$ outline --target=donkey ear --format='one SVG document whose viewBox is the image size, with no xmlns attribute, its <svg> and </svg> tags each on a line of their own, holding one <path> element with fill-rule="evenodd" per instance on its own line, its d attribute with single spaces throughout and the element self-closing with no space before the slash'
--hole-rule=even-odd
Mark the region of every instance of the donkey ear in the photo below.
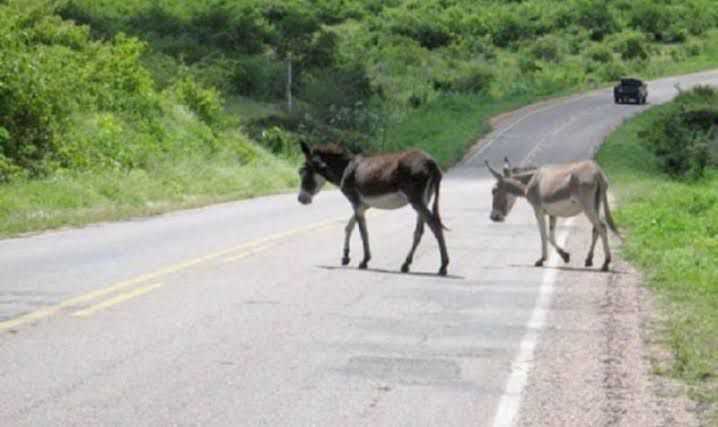
<svg viewBox="0 0 718 427">
<path fill-rule="evenodd" d="M 306 157 L 312 156 L 311 155 L 311 149 L 307 143 L 305 141 L 301 141 L 300 143 L 302 151 Z"/>
<path fill-rule="evenodd" d="M 488 169 L 495 178 L 500 181 L 503 181 L 504 176 L 492 168 L 488 161 L 489 160 L 485 160 L 485 163 Z"/>
<path fill-rule="evenodd" d="M 504 177 L 510 177 L 511 175 L 511 165 L 507 156 L 504 159 L 503 173 Z"/>
</svg>

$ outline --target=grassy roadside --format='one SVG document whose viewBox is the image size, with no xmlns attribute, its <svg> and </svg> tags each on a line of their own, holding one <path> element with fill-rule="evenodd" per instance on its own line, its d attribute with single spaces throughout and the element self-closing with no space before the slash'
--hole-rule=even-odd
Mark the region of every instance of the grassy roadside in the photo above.
<svg viewBox="0 0 718 427">
<path fill-rule="evenodd" d="M 620 207 L 616 213 L 617 220 L 628 233 L 622 253 L 645 273 L 648 283 L 658 294 L 665 314 L 665 332 L 663 336 L 674 357 L 669 366 L 656 366 L 658 371 L 684 380 L 691 386 L 692 396 L 706 408 L 712 408 L 711 422 L 718 422 L 718 282 L 718 174 L 718 170 L 709 170 L 704 178 L 696 182 L 678 181 L 661 172 L 658 160 L 651 150 L 639 142 L 639 132 L 650 127 L 663 107 L 657 107 L 626 123 L 610 136 L 599 153 L 598 160 L 610 178 L 613 192 L 618 196 Z"/>
<path fill-rule="evenodd" d="M 219 202 L 242 199 L 284 191 L 297 184 L 296 166 L 291 162 L 277 157 L 258 149 L 258 158 L 247 164 L 239 164 L 235 158 L 218 156 L 207 158 L 197 158 L 163 162 L 147 171 L 138 169 L 129 172 L 111 171 L 103 173 L 66 173 L 45 179 L 22 181 L 0 186 L 0 236 L 10 236 L 32 231 L 38 231 L 67 226 L 81 226 L 91 223 L 164 213 L 173 210 L 203 206 Z"/>
</svg>

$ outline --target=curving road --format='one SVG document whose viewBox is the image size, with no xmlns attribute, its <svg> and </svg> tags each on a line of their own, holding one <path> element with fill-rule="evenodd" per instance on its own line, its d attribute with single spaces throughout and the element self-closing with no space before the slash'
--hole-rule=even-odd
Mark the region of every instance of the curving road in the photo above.
<svg viewBox="0 0 718 427">
<path fill-rule="evenodd" d="M 626 118 L 647 107 L 615 104 L 606 89 L 525 108 L 496 120 L 495 129 L 462 164 L 446 173 L 441 202 L 451 260 L 448 278 L 436 277 L 440 257 L 432 234 L 426 233 L 415 257 L 412 274 L 397 274 L 411 242 L 415 216 L 409 209 L 369 214 L 368 223 L 373 255 L 369 271 L 355 270 L 362 251 L 357 231 L 352 241 L 352 268 L 339 268 L 344 226 L 352 211 L 337 191 L 322 192 L 308 208 L 297 203 L 295 194 L 279 195 L 122 223 L 106 224 L 0 241 L 0 425 L 269 425 L 588 425 L 606 424 L 623 409 L 592 376 L 602 377 L 600 365 L 580 382 L 555 366 L 560 359 L 576 368 L 582 364 L 566 350 L 603 333 L 600 324 L 580 325 L 599 311 L 591 292 L 605 288 L 615 274 L 598 274 L 581 268 L 589 234 L 584 219 L 559 224 L 559 238 L 576 251 L 570 268 L 531 268 L 540 251 L 534 217 L 526 203 L 519 203 L 504 225 L 488 221 L 491 181 L 483 165 L 484 158 L 498 163 L 506 154 L 516 163 L 541 164 L 590 158 L 604 137 Z M 718 83 L 717 71 L 650 82 L 649 105 L 666 101 L 675 95 L 674 84 Z M 555 414 L 568 404 L 575 408 L 570 414 Z M 599 244 L 597 264 L 603 259 Z M 548 265 L 559 266 L 554 256 Z"/>
</svg>

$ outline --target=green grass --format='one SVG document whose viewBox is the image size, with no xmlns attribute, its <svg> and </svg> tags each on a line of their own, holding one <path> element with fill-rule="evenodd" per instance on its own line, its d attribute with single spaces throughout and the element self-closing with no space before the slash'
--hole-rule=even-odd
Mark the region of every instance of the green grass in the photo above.
<svg viewBox="0 0 718 427">
<path fill-rule="evenodd" d="M 209 158 L 197 158 L 181 160 L 167 160 L 155 165 L 148 171 L 143 170 L 61 174 L 46 179 L 22 181 L 0 186 L 0 236 L 10 236 L 31 231 L 38 231 L 67 226 L 80 226 L 90 223 L 157 214 L 183 208 L 196 207 L 218 202 L 248 198 L 284 191 L 295 187 L 298 181 L 295 165 L 258 150 L 259 155 L 255 161 L 242 165 L 233 157 L 214 156 Z"/>
<path fill-rule="evenodd" d="M 266 102 L 257 101 L 247 97 L 237 96 L 228 98 L 225 106 L 227 114 L 237 117 L 240 123 L 244 124 L 249 123 L 254 120 L 265 118 L 274 115 L 283 115 L 284 113 L 279 105 Z"/>
<path fill-rule="evenodd" d="M 712 418 L 713 422 L 718 422 L 718 278 L 718 170 L 710 170 L 705 178 L 697 182 L 679 181 L 672 179 L 660 171 L 657 160 L 651 151 L 639 142 L 638 131 L 650 127 L 660 107 L 643 114 L 627 123 L 612 134 L 599 152 L 598 160 L 612 181 L 612 191 L 618 195 L 620 207 L 616 213 L 618 223 L 628 232 L 623 251 L 624 255 L 645 273 L 649 284 L 659 295 L 665 315 L 665 338 L 674 356 L 666 373 L 684 380 L 692 386 L 694 398 L 714 408 Z"/>
</svg>

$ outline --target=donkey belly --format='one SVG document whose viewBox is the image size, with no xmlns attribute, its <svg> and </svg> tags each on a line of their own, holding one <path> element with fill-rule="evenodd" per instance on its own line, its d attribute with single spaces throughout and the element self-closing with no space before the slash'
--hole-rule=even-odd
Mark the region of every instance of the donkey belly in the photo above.
<svg viewBox="0 0 718 427">
<path fill-rule="evenodd" d="M 545 212 L 552 216 L 561 217 L 571 217 L 577 215 L 583 211 L 582 205 L 577 200 L 573 199 L 564 200 L 545 204 L 544 203 L 543 208 Z"/>
<path fill-rule="evenodd" d="M 408 197 L 402 192 L 398 192 L 377 196 L 362 196 L 362 202 L 371 207 L 381 209 L 397 209 L 406 206 L 408 203 Z"/>
</svg>

